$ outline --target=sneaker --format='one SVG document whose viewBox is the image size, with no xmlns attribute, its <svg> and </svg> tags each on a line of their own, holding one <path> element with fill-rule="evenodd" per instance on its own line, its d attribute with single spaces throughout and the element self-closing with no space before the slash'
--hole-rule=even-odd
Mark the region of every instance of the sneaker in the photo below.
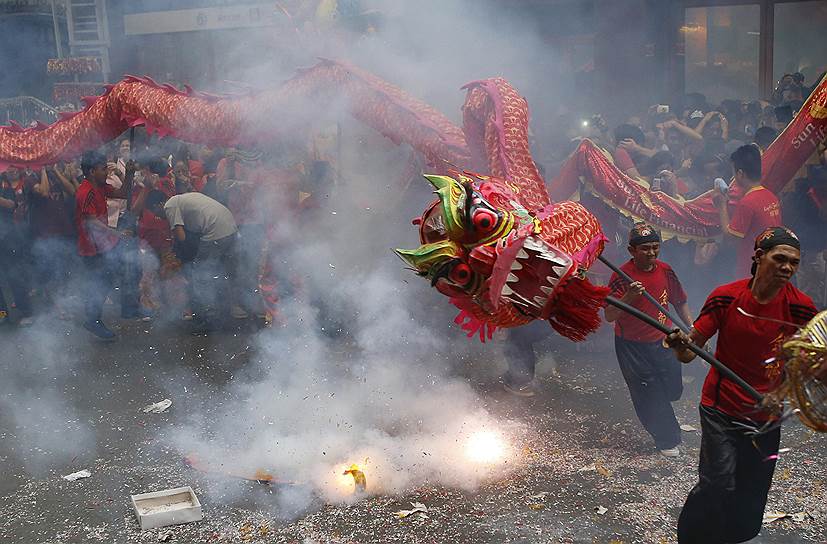
<svg viewBox="0 0 827 544">
<path fill-rule="evenodd" d="M 514 385 L 504 382 L 503 387 L 505 391 L 517 396 L 524 397 L 531 397 L 535 396 L 535 388 L 533 382 L 529 382 L 521 386 Z"/>
<path fill-rule="evenodd" d="M 18 326 L 21 327 L 27 327 L 32 326 L 34 322 L 32 317 L 24 317 L 19 320 Z"/>
<path fill-rule="evenodd" d="M 677 446 L 672 448 L 664 449 L 659 450 L 659 453 L 663 456 L 669 458 L 674 458 L 679 457 L 681 453 Z"/>
<path fill-rule="evenodd" d="M 105 325 L 101 320 L 96 320 L 94 321 L 86 321 L 83 325 L 85 329 L 91 333 L 99 338 L 106 340 L 110 340 L 115 338 L 115 334 L 109 329 Z"/>
</svg>

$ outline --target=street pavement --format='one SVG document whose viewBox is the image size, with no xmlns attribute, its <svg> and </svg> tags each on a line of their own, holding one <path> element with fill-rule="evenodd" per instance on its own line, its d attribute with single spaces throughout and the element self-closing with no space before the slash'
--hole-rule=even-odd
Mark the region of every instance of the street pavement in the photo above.
<svg viewBox="0 0 827 544">
<path fill-rule="evenodd" d="M 394 495 L 373 494 L 368 472 L 368 495 L 332 505 L 310 490 L 202 473 L 186 465 L 173 437 L 195 413 L 206 423 L 233 403 L 231 383 L 260 360 L 255 335 L 271 333 L 244 326 L 209 337 L 191 337 L 182 323 L 113 322 L 120 339 L 112 344 L 94 341 L 76 323 L 41 317 L 33 328 L 0 327 L 0 504 L 0 541 L 7 543 L 169 542 L 422 543 L 584 542 L 643 543 L 674 542 L 676 521 L 683 500 L 695 481 L 700 432 L 684 432 L 683 456 L 669 460 L 658 455 L 636 421 L 611 348 L 611 332 L 607 327 L 590 343 L 578 346 L 557 340 L 545 348 L 538 373 L 539 394 L 533 398 L 517 398 L 502 391 L 496 379 L 505 367 L 496 357 L 465 357 L 456 361 L 450 372 L 470 383 L 488 412 L 513 427 L 512 441 L 519 458 L 512 470 L 486 478 L 473 490 L 425 482 Z M 791 420 L 785 427 L 782 447 L 792 448 L 780 459 L 767 510 L 803 515 L 767 523 L 755 543 L 819 543 L 827 540 L 827 492 L 824 485 L 827 450 L 826 440 Z M 203 504 L 203 521 L 141 532 L 130 504 L 130 494 L 182 486 L 191 485 Z M 705 368 L 697 362 L 685 368 L 685 393 L 675 406 L 680 422 L 698 427 L 697 404 Z M 173 407 L 161 414 L 143 414 L 142 406 L 170 397 Z M 428 515 L 395 516 L 415 502 L 425 504 Z M 60 476 L 86 468 L 93 476 L 69 483 Z M 303 492 L 310 497 L 300 504 L 287 498 Z"/>
</svg>

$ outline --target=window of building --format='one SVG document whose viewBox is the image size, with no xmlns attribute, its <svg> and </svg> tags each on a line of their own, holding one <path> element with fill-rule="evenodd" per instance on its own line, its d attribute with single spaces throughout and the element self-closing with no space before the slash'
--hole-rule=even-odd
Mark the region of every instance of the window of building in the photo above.
<svg viewBox="0 0 827 544">
<path fill-rule="evenodd" d="M 704 94 L 712 103 L 731 98 L 750 100 L 758 98 L 760 93 L 759 80 L 760 6 L 756 4 L 686 8 L 685 21 L 682 29 L 685 47 L 685 89 L 687 93 L 696 92 Z"/>
<path fill-rule="evenodd" d="M 804 84 L 811 87 L 827 68 L 827 40 L 825 40 L 825 29 L 827 29 L 827 2 L 819 0 L 817 1 L 804 1 L 778 4 L 774 5 L 773 81 L 775 85 L 784 75 L 799 72 L 805 76 Z"/>
</svg>

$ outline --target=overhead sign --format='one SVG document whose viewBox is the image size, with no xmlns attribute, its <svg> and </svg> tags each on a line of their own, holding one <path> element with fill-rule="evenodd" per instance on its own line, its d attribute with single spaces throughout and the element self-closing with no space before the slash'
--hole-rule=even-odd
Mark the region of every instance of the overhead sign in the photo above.
<svg viewBox="0 0 827 544">
<path fill-rule="evenodd" d="M 125 35 L 140 35 L 237 28 L 274 26 L 284 18 L 284 14 L 278 10 L 274 2 L 269 4 L 254 4 L 181 10 L 159 11 L 125 15 L 124 19 Z"/>
</svg>

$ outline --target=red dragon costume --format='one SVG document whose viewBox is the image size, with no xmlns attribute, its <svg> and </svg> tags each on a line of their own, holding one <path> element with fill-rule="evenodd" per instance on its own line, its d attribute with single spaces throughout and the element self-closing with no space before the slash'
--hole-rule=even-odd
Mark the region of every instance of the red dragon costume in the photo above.
<svg viewBox="0 0 827 544">
<path fill-rule="evenodd" d="M 599 326 L 598 312 L 606 291 L 588 283 L 583 274 L 599 255 L 605 239 L 594 216 L 574 201 L 553 203 L 528 149 L 528 105 L 505 80 L 498 78 L 468 83 L 462 130 L 436 110 L 376 76 L 344 63 L 324 60 L 278 88 L 240 96 L 215 96 L 155 83 L 151 79 L 128 76 L 97 97 L 87 97 L 84 110 L 64 115 L 51 125 L 0 127 L 0 167 L 49 165 L 110 141 L 131 127 L 144 125 L 148 131 L 195 143 L 243 147 L 283 135 L 286 114 L 342 98 L 353 116 L 397 143 L 407 143 L 422 154 L 435 174 L 428 176 L 439 197 L 418 220 L 422 246 L 414 251 L 398 250 L 399 255 L 462 310 L 457 320 L 465 330 L 484 339 L 497 327 L 518 326 L 534 319 L 545 319 L 562 334 L 577 341 Z M 584 188 L 621 213 L 649 222 L 678 237 L 706 239 L 719 233 L 717 218 L 709 193 L 689 202 L 650 190 L 645 183 L 622 174 L 599 148 L 585 140 L 551 184 L 551 197 L 563 200 Z M 779 192 L 827 134 L 827 79 L 817 87 L 793 121 L 763 155 L 767 187 Z"/>
</svg>

